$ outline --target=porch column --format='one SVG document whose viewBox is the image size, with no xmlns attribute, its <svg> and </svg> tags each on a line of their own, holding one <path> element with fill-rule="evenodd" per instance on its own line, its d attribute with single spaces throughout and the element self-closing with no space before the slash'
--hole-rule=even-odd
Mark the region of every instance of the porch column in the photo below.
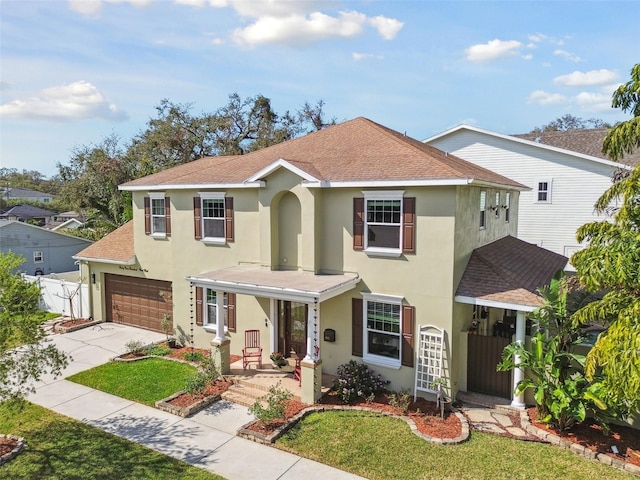
<svg viewBox="0 0 640 480">
<path fill-rule="evenodd" d="M 217 342 L 222 342 L 225 340 L 224 327 L 224 292 L 220 291 L 216 291 L 216 336 L 214 340 Z"/>
<path fill-rule="evenodd" d="M 303 403 L 312 404 L 321 397 L 322 377 L 322 362 L 320 359 L 320 329 L 319 304 L 316 298 L 314 302 L 308 304 L 307 331 L 307 352 L 304 358 L 300 363 L 301 369 L 301 399 Z"/>
<path fill-rule="evenodd" d="M 515 341 L 520 344 L 523 344 L 525 339 L 525 328 L 526 324 L 525 317 L 525 312 L 518 310 L 516 318 L 516 324 Z M 515 368 L 513 371 L 513 391 L 519 382 L 524 379 L 524 370 L 521 368 Z M 513 394 L 513 399 L 511 405 L 513 407 L 523 409 L 525 406 L 523 393 L 517 395 Z M 520 365 L 520 356 L 516 354 L 514 357 L 514 365 Z"/>
<path fill-rule="evenodd" d="M 225 337 L 224 330 L 224 292 L 220 291 L 216 291 L 216 336 L 210 343 L 219 353 L 219 366 L 221 374 L 230 374 L 230 340 Z"/>
</svg>

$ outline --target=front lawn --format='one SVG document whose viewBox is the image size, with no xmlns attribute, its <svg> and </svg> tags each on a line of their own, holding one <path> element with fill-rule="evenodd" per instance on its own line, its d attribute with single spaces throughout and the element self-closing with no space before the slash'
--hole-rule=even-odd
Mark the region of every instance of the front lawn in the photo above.
<svg viewBox="0 0 640 480">
<path fill-rule="evenodd" d="M 592 480 L 596 478 L 605 478 L 609 480 L 634 478 L 629 474 L 584 458 L 551 445 L 534 442 L 526 442 L 484 433 L 472 432 L 469 441 L 458 445 L 443 446 L 430 443 L 412 434 L 405 421 L 366 412 L 350 411 L 328 411 L 310 414 L 276 442 L 277 447 L 373 480 L 448 479 L 540 479 L 559 478 Z"/>
<path fill-rule="evenodd" d="M 27 440 L 27 447 L 19 456 L 0 468 L 0 478 L 19 480 L 76 479 L 108 480 L 119 479 L 151 479 L 155 480 L 168 479 L 222 480 L 221 477 L 208 472 L 85 424 L 29 403 L 24 403 L 24 409 L 17 411 L 6 403 L 0 405 L 0 432 L 17 435 Z"/>
<path fill-rule="evenodd" d="M 66 378 L 68 380 L 130 400 L 150 406 L 155 406 L 155 402 L 171 395 L 183 389 L 187 380 L 196 373 L 196 368 L 189 364 L 157 358 L 151 358 L 130 362 L 109 362 Z"/>
</svg>

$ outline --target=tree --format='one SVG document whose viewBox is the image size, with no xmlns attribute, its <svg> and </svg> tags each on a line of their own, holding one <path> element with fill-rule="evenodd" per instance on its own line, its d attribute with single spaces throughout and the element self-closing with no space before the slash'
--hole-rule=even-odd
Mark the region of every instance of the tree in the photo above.
<svg viewBox="0 0 640 480">
<path fill-rule="evenodd" d="M 596 128 L 605 128 L 611 126 L 602 120 L 594 118 L 584 119 L 568 114 L 562 116 L 541 127 L 536 127 L 529 133 L 542 133 L 552 131 L 561 131 L 561 132 L 573 130 Z"/>
<path fill-rule="evenodd" d="M 605 401 L 610 405 L 615 405 L 628 414 L 640 407 L 640 165 L 626 175 L 621 177 L 596 201 L 595 210 L 600 213 L 606 211 L 611 204 L 616 204 L 611 221 L 591 222 L 580 227 L 577 232 L 578 242 L 587 242 L 588 246 L 572 256 L 571 262 L 575 267 L 580 283 L 593 293 L 600 290 L 606 292 L 601 299 L 587 305 L 574 314 L 574 324 L 602 323 L 609 328 L 600 335 L 586 358 L 586 375 L 592 379 L 601 375 Z M 640 63 L 632 69 L 632 80 L 618 89 L 613 96 L 613 106 L 632 111 L 635 117 L 612 128 L 605 141 L 603 152 L 617 159 L 623 152 L 630 153 L 640 143 Z"/>
<path fill-rule="evenodd" d="M 537 406 L 538 417 L 541 421 L 552 424 L 562 430 L 570 429 L 576 422 L 583 422 L 589 412 L 606 430 L 608 421 L 617 416 L 615 409 L 610 409 L 602 399 L 602 388 L 597 379 L 588 380 L 584 371 L 584 356 L 575 353 L 575 347 L 583 341 L 578 327 L 572 323 L 571 316 L 575 308 L 587 298 L 582 292 L 571 289 L 564 274 L 558 273 L 547 286 L 538 290 L 544 302 L 541 307 L 532 312 L 531 317 L 537 321 L 538 331 L 532 335 L 530 346 L 520 342 L 513 342 L 504 349 L 502 360 L 497 370 L 505 371 L 521 368 L 527 369 L 528 376 L 519 382 L 516 388 L 516 393 L 521 393 L 528 389 L 532 389 Z M 515 364 L 514 355 L 518 355 L 519 363 Z"/>
<path fill-rule="evenodd" d="M 45 333 L 39 320 L 35 316 L 40 296 L 40 287 L 27 281 L 17 271 L 25 259 L 11 252 L 7 254 L 0 253 L 0 402 L 9 399 L 21 399 L 28 393 L 34 391 L 33 382 L 39 380 L 45 372 L 58 376 L 67 365 L 69 359 L 67 355 L 61 352 L 49 341 L 45 339 Z M 21 345 L 18 349 L 15 345 Z"/>
</svg>

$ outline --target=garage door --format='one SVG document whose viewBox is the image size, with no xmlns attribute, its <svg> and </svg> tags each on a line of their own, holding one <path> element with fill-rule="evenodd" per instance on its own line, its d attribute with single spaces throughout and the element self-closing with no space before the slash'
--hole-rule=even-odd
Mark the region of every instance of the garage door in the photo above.
<svg viewBox="0 0 640 480">
<path fill-rule="evenodd" d="M 168 314 L 172 320 L 171 282 L 138 278 L 109 274 L 105 274 L 105 293 L 107 321 L 139 327 L 163 333 L 161 322 L 164 315 Z"/>
</svg>

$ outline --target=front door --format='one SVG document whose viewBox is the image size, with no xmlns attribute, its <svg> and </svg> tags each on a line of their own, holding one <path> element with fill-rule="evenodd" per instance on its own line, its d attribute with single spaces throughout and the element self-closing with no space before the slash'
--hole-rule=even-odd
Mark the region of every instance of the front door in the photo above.
<svg viewBox="0 0 640 480">
<path fill-rule="evenodd" d="M 307 326 L 307 304 L 295 302 L 278 300 L 277 304 L 278 312 L 278 349 L 288 358 L 291 351 L 294 350 L 301 360 L 306 354 Z"/>
</svg>

